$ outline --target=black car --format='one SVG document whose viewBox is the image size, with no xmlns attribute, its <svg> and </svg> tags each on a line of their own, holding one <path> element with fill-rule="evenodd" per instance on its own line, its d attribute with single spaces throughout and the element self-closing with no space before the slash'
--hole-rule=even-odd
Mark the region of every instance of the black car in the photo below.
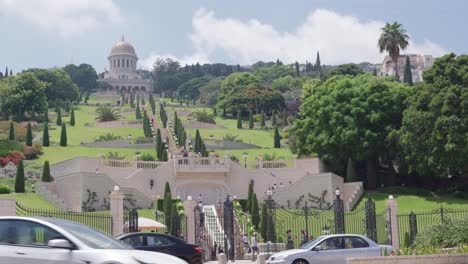
<svg viewBox="0 0 468 264">
<path fill-rule="evenodd" d="M 129 233 L 118 236 L 117 239 L 120 240 L 134 248 L 140 250 L 159 252 L 169 254 L 180 258 L 192 264 L 202 264 L 202 248 L 196 245 L 186 243 L 186 242 L 170 235 L 155 233 L 137 232 L 139 233 Z"/>
</svg>

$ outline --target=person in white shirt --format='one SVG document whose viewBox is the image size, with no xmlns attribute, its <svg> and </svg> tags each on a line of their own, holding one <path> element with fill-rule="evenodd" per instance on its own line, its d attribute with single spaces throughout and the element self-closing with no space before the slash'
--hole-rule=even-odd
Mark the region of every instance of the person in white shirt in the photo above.
<svg viewBox="0 0 468 264">
<path fill-rule="evenodd" d="M 258 244 L 257 235 L 258 234 L 254 233 L 252 239 L 251 238 L 252 254 L 252 261 L 254 261 L 256 256 L 257 254 L 258 256 L 259 251 Z"/>
</svg>

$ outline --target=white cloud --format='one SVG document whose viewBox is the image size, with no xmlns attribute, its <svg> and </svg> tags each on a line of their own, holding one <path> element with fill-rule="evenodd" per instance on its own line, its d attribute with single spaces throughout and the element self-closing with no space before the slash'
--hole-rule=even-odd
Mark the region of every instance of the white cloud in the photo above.
<svg viewBox="0 0 468 264">
<path fill-rule="evenodd" d="M 282 32 L 276 29 L 271 25 L 263 23 L 255 19 L 244 21 L 233 18 L 224 18 L 216 17 L 214 12 L 202 8 L 195 13 L 192 20 L 192 31 L 189 36 L 196 55 L 184 56 L 186 60 L 201 57 L 210 61 L 220 61 L 219 57 L 214 59 L 215 54 L 224 54 L 231 62 L 243 64 L 250 64 L 260 60 L 267 61 L 272 61 L 278 58 L 284 62 L 289 63 L 296 61 L 315 61 L 316 51 L 320 52 L 323 64 L 334 64 L 368 62 L 381 62 L 385 54 L 378 53 L 377 42 L 381 29 L 385 23 L 381 21 L 361 21 L 357 18 L 352 16 L 339 14 L 329 10 L 319 9 L 312 12 L 307 16 L 304 22 L 291 32 Z M 416 43 L 411 39 L 409 49 L 403 52 L 423 54 L 431 54 L 435 56 L 439 56 L 447 52 L 444 48 L 426 39 L 423 43 Z"/>
<path fill-rule="evenodd" d="M 8 15 L 12 15 L 19 16 L 28 23 L 38 27 L 52 31 L 57 31 L 63 36 L 81 35 L 89 31 L 99 29 L 103 24 L 112 23 L 119 23 L 124 21 L 119 8 L 113 0 L 36 0 L 32 1 L 28 0 L 0 0 L 0 13 L 4 13 Z"/>
</svg>

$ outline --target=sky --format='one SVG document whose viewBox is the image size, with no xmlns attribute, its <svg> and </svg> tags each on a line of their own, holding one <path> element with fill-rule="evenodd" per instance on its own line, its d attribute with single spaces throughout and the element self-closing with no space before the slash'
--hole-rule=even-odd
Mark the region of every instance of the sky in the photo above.
<svg viewBox="0 0 468 264">
<path fill-rule="evenodd" d="M 0 0 L 0 71 L 7 66 L 15 72 L 34 67 L 48 68 L 59 67 L 72 63 L 76 64 L 85 63 L 93 65 L 98 72 L 102 72 L 107 63 L 107 57 L 113 44 L 125 36 L 125 40 L 131 42 L 136 50 L 141 68 L 150 69 L 155 59 L 159 57 L 170 57 L 184 64 L 217 62 L 246 65 L 260 61 L 274 61 L 278 58 L 285 63 L 315 61 L 316 53 L 320 52 L 322 64 L 335 65 L 345 63 L 371 62 L 380 63 L 385 55 L 378 52 L 377 43 L 381 28 L 387 22 L 399 21 L 411 36 L 409 48 L 402 53 L 420 54 L 438 56 L 451 52 L 468 54 L 468 35 L 465 28 L 468 23 L 468 17 L 464 14 L 468 8 L 468 1 L 462 0 L 289 0 L 135 0 Z"/>
</svg>

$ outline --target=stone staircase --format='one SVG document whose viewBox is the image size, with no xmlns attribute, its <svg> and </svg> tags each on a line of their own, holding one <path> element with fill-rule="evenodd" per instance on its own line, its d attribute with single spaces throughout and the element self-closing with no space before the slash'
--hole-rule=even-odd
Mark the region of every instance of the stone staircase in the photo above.
<svg viewBox="0 0 468 264">
<path fill-rule="evenodd" d="M 351 182 L 347 183 L 344 183 L 343 186 L 344 192 L 346 193 L 346 197 L 344 197 L 344 200 L 345 210 L 352 210 L 361 197 L 364 191 L 363 184 L 362 182 Z"/>
<path fill-rule="evenodd" d="M 53 183 L 46 183 L 37 181 L 35 185 L 35 189 L 36 193 L 43 197 L 43 198 L 51 203 L 63 211 L 67 211 L 67 207 L 63 198 L 58 197 L 56 193 L 55 193 L 50 190 L 54 187 Z"/>
<path fill-rule="evenodd" d="M 216 241 L 220 244 L 220 241 L 224 241 L 224 231 L 222 227 L 222 223 L 220 223 L 220 219 L 218 217 L 215 206 L 213 205 L 204 205 L 203 208 L 205 215 L 205 222 L 204 224 L 207 231 L 212 241 Z"/>
</svg>

